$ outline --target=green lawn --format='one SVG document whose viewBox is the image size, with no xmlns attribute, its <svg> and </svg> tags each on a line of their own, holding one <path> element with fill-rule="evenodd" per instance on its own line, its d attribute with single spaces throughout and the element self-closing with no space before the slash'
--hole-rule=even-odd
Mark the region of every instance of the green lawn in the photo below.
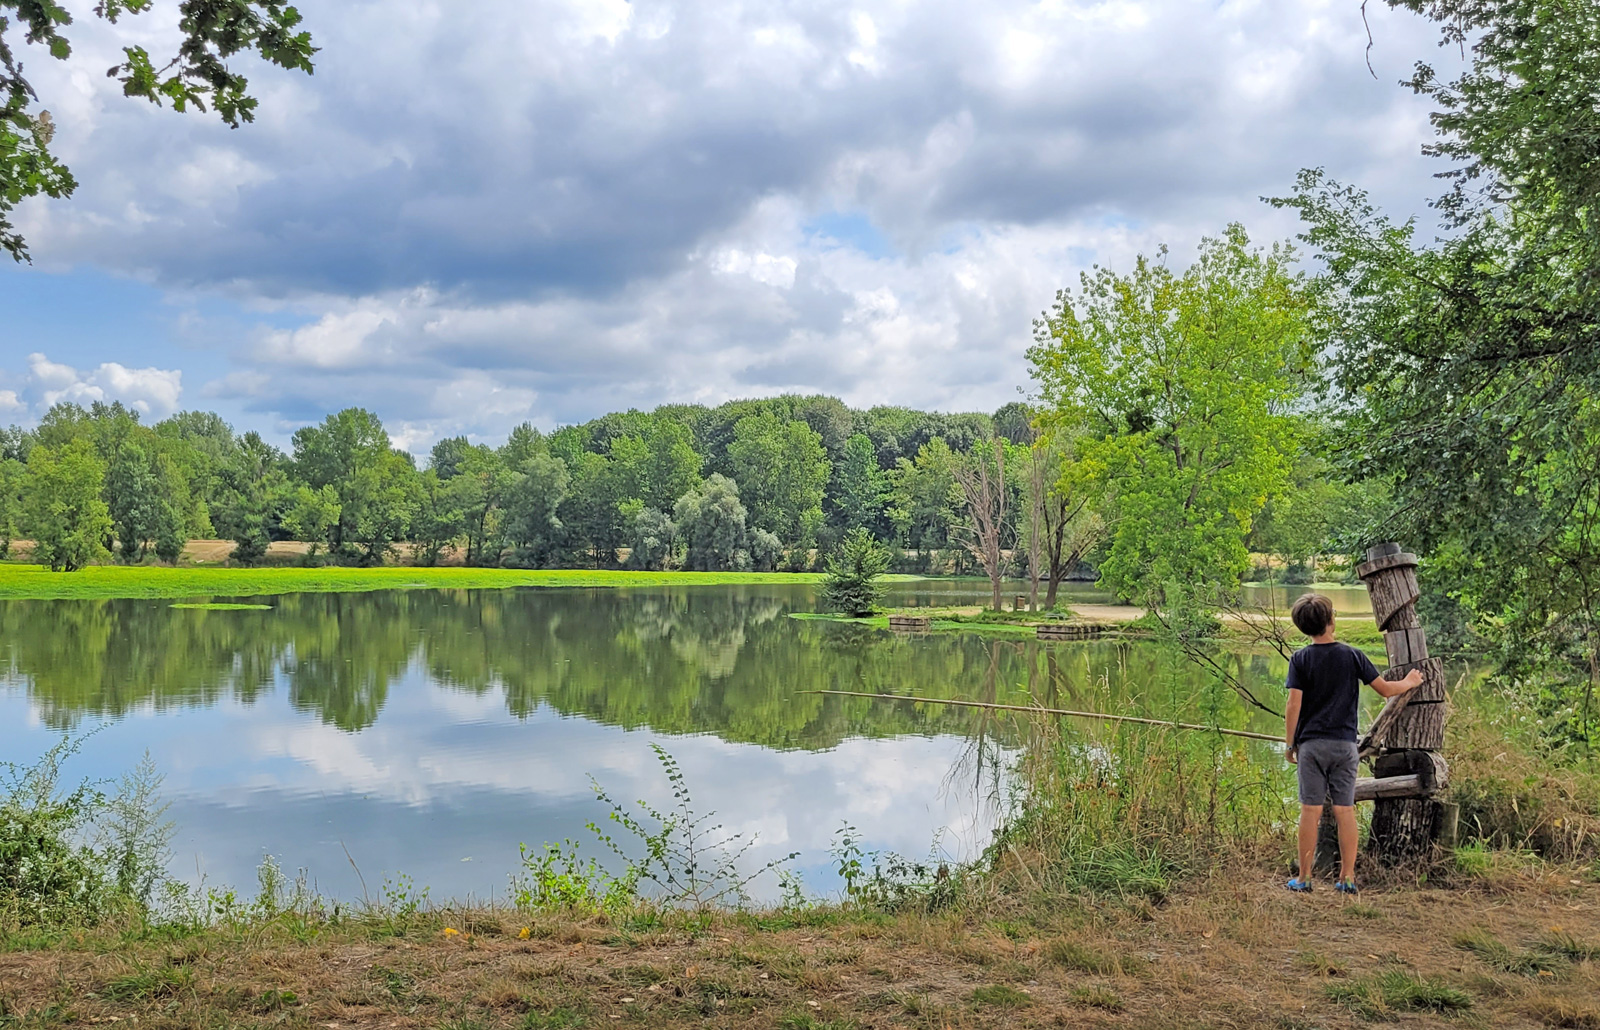
<svg viewBox="0 0 1600 1030">
<path fill-rule="evenodd" d="M 0 563 L 0 599 L 73 599 L 242 597 L 304 592 L 348 592 L 393 589 L 476 589 L 522 587 L 631 587 L 816 583 L 822 576 L 809 573 L 741 573 L 659 572 L 393 567 L 361 568 L 221 568 L 97 566 L 70 573 L 54 573 L 41 566 Z M 913 580 L 913 576 L 896 576 L 888 579 Z"/>
</svg>

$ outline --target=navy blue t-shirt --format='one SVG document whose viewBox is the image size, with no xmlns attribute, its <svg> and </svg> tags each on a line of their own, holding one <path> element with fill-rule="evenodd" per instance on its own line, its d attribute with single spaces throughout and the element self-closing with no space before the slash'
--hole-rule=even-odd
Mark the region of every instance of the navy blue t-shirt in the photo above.
<svg viewBox="0 0 1600 1030">
<path fill-rule="evenodd" d="M 1302 691 L 1301 709 L 1294 739 L 1295 744 L 1311 739 L 1330 739 L 1357 742 L 1358 691 L 1361 683 L 1369 684 L 1379 676 L 1377 669 L 1362 651 L 1338 641 L 1326 644 L 1310 644 L 1297 651 L 1290 659 L 1287 680 L 1288 689 Z"/>
</svg>

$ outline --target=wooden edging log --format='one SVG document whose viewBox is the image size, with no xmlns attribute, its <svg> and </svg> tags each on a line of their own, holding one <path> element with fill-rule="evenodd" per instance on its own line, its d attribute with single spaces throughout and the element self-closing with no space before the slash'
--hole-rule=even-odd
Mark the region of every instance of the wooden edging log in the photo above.
<svg viewBox="0 0 1600 1030">
<path fill-rule="evenodd" d="M 1096 638 L 1102 635 L 1109 628 L 1103 624 L 1093 623 L 1065 623 L 1054 625 L 1039 625 L 1036 629 L 1036 638 L 1040 640 L 1076 640 Z"/>
</svg>

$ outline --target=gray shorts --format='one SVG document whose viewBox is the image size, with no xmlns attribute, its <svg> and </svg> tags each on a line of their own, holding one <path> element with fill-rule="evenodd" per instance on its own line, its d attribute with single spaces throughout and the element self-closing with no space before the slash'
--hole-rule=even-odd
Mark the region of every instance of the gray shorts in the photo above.
<svg viewBox="0 0 1600 1030">
<path fill-rule="evenodd" d="M 1358 746 L 1355 742 L 1318 738 L 1302 741 L 1297 748 L 1297 769 L 1299 798 L 1302 805 L 1321 805 L 1328 803 L 1338 806 L 1352 806 L 1358 765 Z"/>
</svg>

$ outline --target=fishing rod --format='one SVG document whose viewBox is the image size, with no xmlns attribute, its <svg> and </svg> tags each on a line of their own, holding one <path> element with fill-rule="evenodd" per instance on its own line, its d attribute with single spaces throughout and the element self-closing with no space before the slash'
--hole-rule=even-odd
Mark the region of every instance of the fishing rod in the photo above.
<svg viewBox="0 0 1600 1030">
<path fill-rule="evenodd" d="M 963 700 L 927 698 L 905 695 L 819 689 L 798 691 L 798 693 L 861 697 L 883 700 L 894 700 L 1042 714 L 1051 714 L 1119 722 L 1127 722 L 1217 733 L 1225 735 L 1282 743 L 1282 736 L 1194 724 L 1130 716 L 1120 716 L 1102 713 L 1030 706 L 1000 704 Z"/>
</svg>

